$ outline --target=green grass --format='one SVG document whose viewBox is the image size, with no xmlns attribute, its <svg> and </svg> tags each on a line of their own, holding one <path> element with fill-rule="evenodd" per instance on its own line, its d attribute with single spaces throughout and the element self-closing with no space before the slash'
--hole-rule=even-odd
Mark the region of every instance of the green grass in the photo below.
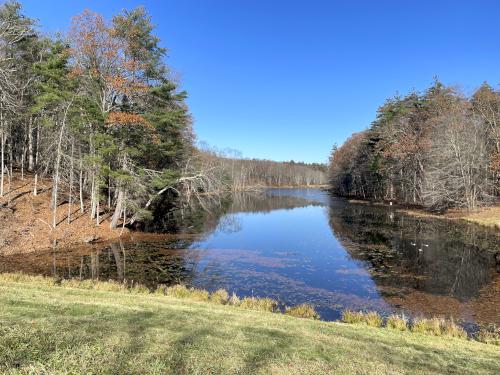
<svg viewBox="0 0 500 375">
<path fill-rule="evenodd" d="M 336 373 L 347 374 L 453 373 L 500 374 L 500 350 L 497 346 L 451 337 L 435 337 L 412 332 L 341 323 L 331 323 L 213 303 L 182 299 L 157 293 L 145 294 L 141 291 L 127 291 L 116 285 L 101 284 L 97 287 L 84 289 L 70 283 L 55 287 L 49 279 L 5 277 L 0 277 L 0 373 L 67 374 L 328 374 Z"/>
</svg>

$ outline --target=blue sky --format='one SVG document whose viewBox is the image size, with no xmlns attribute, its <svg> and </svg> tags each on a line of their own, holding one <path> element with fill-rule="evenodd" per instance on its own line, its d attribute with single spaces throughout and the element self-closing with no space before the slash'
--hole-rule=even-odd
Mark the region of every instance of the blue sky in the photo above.
<svg viewBox="0 0 500 375">
<path fill-rule="evenodd" d="M 82 1 L 23 0 L 22 4 L 28 15 L 39 19 L 43 29 L 51 32 L 67 30 L 72 16 L 88 8 L 110 17 L 122 9 L 144 5 L 157 25 L 157 34 L 169 51 L 168 63 L 172 66 L 189 95 L 189 102 L 198 139 L 221 149 L 228 148 L 240 150 L 243 156 L 279 160 L 301 160 L 311 162 L 325 162 L 333 143 L 342 143 L 351 133 L 366 128 L 374 118 L 377 107 L 396 92 L 405 93 L 412 89 L 424 90 L 436 75 L 446 84 L 459 85 L 469 94 L 485 80 L 496 86 L 500 81 L 500 1 L 452 1 L 440 0 L 411 2 L 401 1 L 274 1 L 268 0 L 238 1 L 232 0 Z"/>
</svg>

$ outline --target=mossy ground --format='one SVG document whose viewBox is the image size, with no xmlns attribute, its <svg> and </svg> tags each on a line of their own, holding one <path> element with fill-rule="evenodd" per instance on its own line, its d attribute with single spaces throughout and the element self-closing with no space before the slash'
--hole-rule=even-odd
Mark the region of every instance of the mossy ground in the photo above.
<svg viewBox="0 0 500 375">
<path fill-rule="evenodd" d="M 125 290 L 88 289 L 74 288 L 69 285 L 58 287 L 38 279 L 0 278 L 0 373 L 40 373 L 143 374 L 147 373 L 198 374 L 325 374 L 458 373 L 491 374 L 500 373 L 500 347 L 457 338 L 429 336 L 415 333 L 357 325 L 324 322 L 206 302 L 201 302 L 154 294 L 131 293 Z"/>
</svg>

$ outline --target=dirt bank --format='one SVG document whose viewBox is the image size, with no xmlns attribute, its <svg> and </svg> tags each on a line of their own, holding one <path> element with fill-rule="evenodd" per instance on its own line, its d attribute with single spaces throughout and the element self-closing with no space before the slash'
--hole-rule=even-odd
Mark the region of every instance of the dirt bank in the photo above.
<svg viewBox="0 0 500 375">
<path fill-rule="evenodd" d="M 98 226 L 95 220 L 91 220 L 87 206 L 82 214 L 78 202 L 74 202 L 71 209 L 71 220 L 68 224 L 68 203 L 66 199 L 57 206 L 57 225 L 55 229 L 51 228 L 52 212 L 50 208 L 51 190 L 51 180 L 38 179 L 38 196 L 33 196 L 34 177 L 29 175 L 22 179 L 16 174 L 9 186 L 6 180 L 5 189 L 6 193 L 0 199 L 0 254 L 24 253 L 52 248 L 55 239 L 58 247 L 91 242 L 103 242 L 116 239 L 121 237 L 125 240 L 145 237 L 152 238 L 165 237 L 165 235 L 159 235 L 130 232 L 127 228 L 111 229 L 109 225 L 109 219 L 112 213 L 105 209 L 101 210 L 101 221 Z M 67 197 L 66 193 L 62 193 L 61 197 Z"/>
</svg>

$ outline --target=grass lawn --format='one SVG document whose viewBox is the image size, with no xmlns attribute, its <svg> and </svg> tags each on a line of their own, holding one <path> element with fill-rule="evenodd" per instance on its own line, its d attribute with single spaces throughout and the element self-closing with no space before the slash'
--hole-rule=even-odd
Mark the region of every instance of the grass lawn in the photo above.
<svg viewBox="0 0 500 375">
<path fill-rule="evenodd" d="M 52 286 L 48 283 L 21 282 L 0 278 L 0 373 L 13 374 L 21 373 L 42 374 L 128 374 L 132 373 L 179 374 L 353 374 L 448 373 L 500 374 L 500 347 L 461 339 L 425 336 L 420 334 L 356 325 L 315 321 L 233 307 L 156 295 L 134 294 L 122 291 L 101 291 Z"/>
</svg>

